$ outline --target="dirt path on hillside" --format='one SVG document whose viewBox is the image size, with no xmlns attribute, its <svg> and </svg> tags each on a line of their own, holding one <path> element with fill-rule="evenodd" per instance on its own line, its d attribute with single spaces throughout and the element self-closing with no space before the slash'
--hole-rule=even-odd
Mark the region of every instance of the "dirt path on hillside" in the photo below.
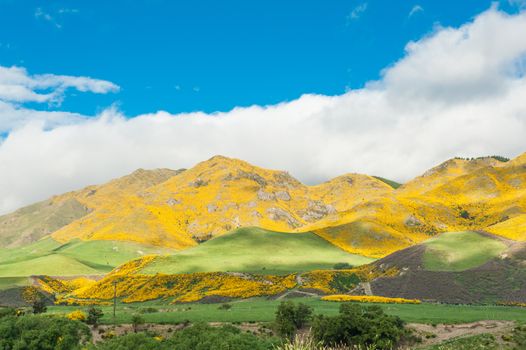
<svg viewBox="0 0 526 350">
<path fill-rule="evenodd" d="M 480 321 L 478 322 L 459 324 L 441 324 L 434 326 L 427 324 L 418 324 L 414 323 L 408 324 L 408 327 L 416 331 L 416 332 L 423 340 L 422 346 L 434 345 L 454 338 L 472 336 L 482 334 L 489 334 L 498 335 L 512 330 L 514 326 L 514 322 L 510 321 Z"/>
<path fill-rule="evenodd" d="M 297 285 L 292 289 L 290 289 L 283 293 L 283 294 L 276 298 L 276 300 L 281 300 L 289 296 L 290 295 L 296 295 L 300 294 L 300 295 L 313 297 L 313 296 L 317 297 L 320 295 L 313 293 L 299 290 L 303 285 L 304 280 L 300 272 L 296 276 L 296 281 Z"/>
</svg>

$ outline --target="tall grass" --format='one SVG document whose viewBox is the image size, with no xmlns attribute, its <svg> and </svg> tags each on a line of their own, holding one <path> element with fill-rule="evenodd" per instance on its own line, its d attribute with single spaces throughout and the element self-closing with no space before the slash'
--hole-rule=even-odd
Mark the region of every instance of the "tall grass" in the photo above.
<svg viewBox="0 0 526 350">
<path fill-rule="evenodd" d="M 320 342 L 316 342 L 312 337 L 305 335 L 296 335 L 294 339 L 286 343 L 275 348 L 275 350 L 381 350 L 374 346 L 348 345 L 327 346 Z M 398 350 L 404 350 L 403 348 Z"/>
</svg>

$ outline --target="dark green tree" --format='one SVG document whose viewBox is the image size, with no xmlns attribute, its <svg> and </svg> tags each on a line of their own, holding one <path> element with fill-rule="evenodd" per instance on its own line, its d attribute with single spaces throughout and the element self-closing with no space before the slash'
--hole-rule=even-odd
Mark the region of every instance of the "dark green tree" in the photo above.
<svg viewBox="0 0 526 350">
<path fill-rule="evenodd" d="M 316 316 L 312 323 L 312 333 L 315 340 L 320 341 L 327 345 L 339 345 L 373 347 L 379 350 L 394 348 L 404 336 L 409 334 L 400 318 L 394 316 L 386 315 L 380 307 L 376 306 L 364 307 L 358 304 L 347 303 L 341 305 L 339 315 L 334 317 L 320 316 Z"/>
<path fill-rule="evenodd" d="M 137 333 L 140 325 L 143 325 L 145 322 L 144 318 L 141 316 L 137 314 L 136 314 L 132 316 L 132 324 L 134 332 Z"/>
<path fill-rule="evenodd" d="M 99 323 L 99 321 L 103 316 L 104 314 L 102 310 L 93 306 L 92 306 L 88 308 L 88 315 L 86 321 L 86 323 L 95 326 L 93 327 L 97 327 Z"/>
<path fill-rule="evenodd" d="M 280 303 L 276 312 L 275 327 L 278 334 L 282 337 L 290 339 L 298 329 L 304 327 L 312 319 L 312 309 L 310 306 L 300 303 L 297 305 L 290 301 L 286 301 Z"/>
<path fill-rule="evenodd" d="M 43 298 L 39 298 L 35 300 L 34 301 L 32 305 L 32 310 L 33 314 L 39 314 L 44 313 L 47 311 L 47 307 Z"/>
</svg>

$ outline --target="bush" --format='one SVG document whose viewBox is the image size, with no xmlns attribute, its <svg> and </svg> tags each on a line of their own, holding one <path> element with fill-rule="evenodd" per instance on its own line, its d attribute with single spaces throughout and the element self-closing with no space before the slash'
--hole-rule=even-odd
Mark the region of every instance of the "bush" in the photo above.
<svg viewBox="0 0 526 350">
<path fill-rule="evenodd" d="M 312 324 L 312 334 L 315 340 L 330 346 L 339 345 L 373 347 L 379 350 L 393 348 L 399 343 L 403 336 L 408 334 L 404 327 L 403 321 L 397 317 L 386 315 L 380 307 L 376 306 L 364 307 L 357 304 L 341 304 L 338 316 L 328 317 L 320 315 L 315 317 Z"/>
<path fill-rule="evenodd" d="M 8 316 L 15 316 L 16 314 L 16 310 L 13 308 L 0 308 L 0 318 Z"/>
<path fill-rule="evenodd" d="M 232 305 L 228 304 L 229 303 L 225 303 L 221 305 L 218 308 L 218 309 L 223 310 L 227 310 L 231 309 Z"/>
<path fill-rule="evenodd" d="M 144 318 L 141 316 L 137 314 L 136 314 L 132 316 L 132 324 L 134 332 L 137 333 L 140 325 L 144 324 L 145 322 Z"/>
<path fill-rule="evenodd" d="M 250 333 L 244 333 L 234 326 L 225 326 L 217 328 L 211 327 L 204 323 L 198 323 L 190 327 L 175 333 L 173 337 L 167 341 L 171 345 L 170 349 L 201 350 L 225 350 L 229 349 L 242 350 L 269 350 L 273 348 L 277 341 L 273 339 L 262 339 Z"/>
<path fill-rule="evenodd" d="M 39 314 L 44 313 L 47 311 L 47 307 L 44 300 L 42 299 L 37 299 L 39 300 L 35 300 L 32 305 L 32 310 L 33 314 Z"/>
<path fill-rule="evenodd" d="M 107 350 L 158 350 L 171 349 L 167 343 L 163 342 L 152 337 L 144 333 L 132 333 L 110 339 L 98 344 L 94 349 Z"/>
<path fill-rule="evenodd" d="M 87 318 L 86 313 L 80 310 L 76 310 L 66 315 L 67 318 L 71 320 L 84 321 L 86 321 Z"/>
<path fill-rule="evenodd" d="M 152 313 L 156 313 L 160 311 L 156 308 L 152 307 L 147 307 L 145 308 L 141 308 L 139 311 L 140 313 L 145 314 Z"/>
<path fill-rule="evenodd" d="M 341 263 L 336 263 L 333 267 L 333 269 L 338 270 L 348 269 L 352 269 L 354 267 L 348 263 L 344 262 L 339 262 Z"/>
<path fill-rule="evenodd" d="M 276 312 L 275 325 L 277 333 L 282 337 L 290 339 L 298 329 L 306 325 L 312 317 L 312 308 L 302 303 L 295 305 L 292 301 L 281 302 Z"/>
<path fill-rule="evenodd" d="M 98 308 L 91 306 L 88 310 L 88 315 L 86 321 L 86 323 L 92 325 L 96 327 L 99 323 L 99 321 L 103 316 L 104 314 L 102 310 Z"/>
<path fill-rule="evenodd" d="M 0 349 L 16 349 L 39 350 L 68 350 L 77 349 L 82 345 L 86 344 L 91 338 L 91 334 L 88 327 L 79 321 L 74 321 L 63 318 L 50 318 L 41 316 L 30 315 L 21 317 L 7 316 L 0 319 Z"/>
</svg>

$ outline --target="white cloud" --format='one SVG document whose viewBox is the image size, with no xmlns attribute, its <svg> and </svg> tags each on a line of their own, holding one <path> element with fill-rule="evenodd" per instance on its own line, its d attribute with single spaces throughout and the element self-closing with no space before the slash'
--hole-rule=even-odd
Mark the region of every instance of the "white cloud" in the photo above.
<svg viewBox="0 0 526 350">
<path fill-rule="evenodd" d="M 361 16 L 367 9 L 368 4 L 366 3 L 362 3 L 354 8 L 348 16 L 348 20 L 355 20 L 360 18 Z"/>
<path fill-rule="evenodd" d="M 98 117 L 87 119 L 75 114 L 59 115 L 53 125 L 46 127 L 41 120 L 49 120 L 48 116 L 21 107 L 15 110 L 24 116 L 0 146 L 0 213 L 49 196 L 121 176 L 138 168 L 169 167 L 173 168 L 188 167 L 215 154 L 237 157 L 261 166 L 287 170 L 305 182 L 313 183 L 347 172 L 361 172 L 401 180 L 406 180 L 453 156 L 475 156 L 493 154 L 515 156 L 526 151 L 526 81 L 523 64 L 526 56 L 526 14 L 508 15 L 492 8 L 461 28 L 439 28 L 429 36 L 407 45 L 405 57 L 383 71 L 381 79 L 361 89 L 349 91 L 339 96 L 306 95 L 294 101 L 271 106 L 254 106 L 210 115 L 199 113 L 173 115 L 165 112 L 158 112 L 127 119 L 115 109 L 107 110 Z"/>
<path fill-rule="evenodd" d="M 118 86 L 108 81 L 94 79 L 87 77 L 80 77 L 61 75 L 46 74 L 42 75 L 29 75 L 25 69 L 20 67 L 6 67 L 0 66 L 0 101 L 15 102 L 43 102 L 60 103 L 66 89 L 73 88 L 79 91 L 84 92 L 102 93 L 115 92 L 119 90 Z"/>
<path fill-rule="evenodd" d="M 424 11 L 423 7 L 419 5 L 417 5 L 413 6 L 413 7 L 409 13 L 408 17 L 412 17 L 414 15 L 420 12 L 422 12 Z"/>
</svg>

